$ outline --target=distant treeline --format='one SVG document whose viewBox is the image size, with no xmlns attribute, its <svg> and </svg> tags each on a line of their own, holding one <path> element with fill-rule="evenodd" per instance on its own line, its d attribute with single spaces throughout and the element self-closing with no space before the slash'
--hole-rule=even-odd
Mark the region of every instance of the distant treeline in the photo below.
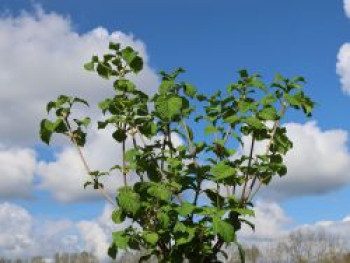
<svg viewBox="0 0 350 263">
<path fill-rule="evenodd" d="M 259 242 L 254 245 L 246 245 L 246 262 L 249 263 L 350 263 L 350 253 L 348 241 L 333 235 L 328 234 L 323 230 L 313 231 L 304 229 L 293 232 L 287 237 L 276 242 Z M 90 253 L 84 252 L 79 253 L 57 253 L 53 258 L 49 260 L 42 257 L 34 257 L 30 259 L 18 259 L 12 260 L 0 258 L 0 263 L 99 263 L 98 259 Z M 137 252 L 135 253 L 130 252 L 122 254 L 116 261 L 109 262 L 130 263 L 137 263 L 142 253 Z M 227 263 L 240 263 L 237 248 L 227 248 L 227 259 L 222 258 Z M 157 263 L 156 257 L 154 258 L 147 263 Z"/>
</svg>

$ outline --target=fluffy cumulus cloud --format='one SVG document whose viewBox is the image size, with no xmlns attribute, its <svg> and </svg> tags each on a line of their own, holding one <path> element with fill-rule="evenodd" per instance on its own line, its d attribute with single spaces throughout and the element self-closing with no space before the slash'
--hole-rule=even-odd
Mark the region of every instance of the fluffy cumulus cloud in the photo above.
<svg viewBox="0 0 350 263">
<path fill-rule="evenodd" d="M 350 95 L 350 43 L 344 43 L 339 50 L 337 57 L 337 62 L 336 66 L 337 74 L 339 75 L 342 88 L 343 92 L 347 94 L 348 95 Z"/>
<path fill-rule="evenodd" d="M 95 200 L 103 197 L 100 193 L 89 187 L 84 190 L 83 185 L 89 178 L 89 177 L 75 148 L 73 147 L 66 147 L 61 152 L 57 153 L 54 160 L 49 162 L 40 161 L 37 167 L 37 173 L 41 180 L 39 187 L 50 191 L 53 195 L 55 199 L 64 202 L 69 202 L 85 200 Z M 107 171 L 116 164 L 121 165 L 122 156 L 121 145 L 114 140 L 111 135 L 112 130 L 105 130 L 101 131 L 91 130 L 92 133 L 85 148 L 82 150 L 86 160 L 91 170 Z M 104 183 L 105 188 L 112 197 L 118 187 L 123 185 L 123 178 L 120 172 L 116 170 L 108 176 L 103 177 L 100 181 Z M 128 184 L 132 184 L 136 181 L 138 177 L 131 173 L 127 177 Z M 173 135 L 173 141 L 175 146 L 182 144 L 181 138 L 177 135 Z M 127 140 L 127 148 L 131 147 L 131 140 Z"/>
<path fill-rule="evenodd" d="M 119 42 L 124 46 L 129 45 L 138 50 L 144 59 L 144 70 L 133 79 L 138 86 L 147 93 L 151 93 L 155 90 L 158 80 L 156 75 L 148 64 L 148 58 L 145 46 L 141 41 L 120 31 L 110 32 L 101 27 L 96 28 L 82 34 L 76 32 L 69 18 L 53 13 L 46 13 L 39 8 L 33 15 L 25 12 L 16 17 L 10 16 L 0 16 L 0 85 L 1 89 L 0 102 L 0 144 L 8 147 L 0 147 L 0 164 L 6 164 L 0 166 L 0 178 L 3 183 L 0 186 L 0 197 L 28 197 L 33 185 L 35 158 L 35 152 L 26 147 L 39 143 L 38 136 L 39 121 L 45 116 L 45 106 L 48 101 L 62 94 L 84 97 L 94 104 L 109 95 L 111 91 L 109 86 L 110 82 L 101 79 L 95 74 L 86 72 L 81 65 L 90 60 L 92 54 L 103 54 L 108 46 L 109 41 Z M 64 200 L 71 198 L 66 194 L 72 192 L 81 187 L 84 180 L 79 161 L 75 163 L 76 155 L 71 148 L 64 148 L 62 152 L 56 153 L 57 162 L 47 167 L 39 164 L 38 172 L 44 172 L 42 188 L 57 190 L 57 199 Z M 99 164 L 101 159 L 107 156 L 118 156 L 118 149 L 113 152 L 89 150 L 90 155 Z M 60 168 L 67 169 L 68 178 L 58 177 Z M 97 107 L 92 107 L 90 113 L 97 118 Z M 95 139 L 99 143 L 105 139 Z M 103 161 L 103 164 L 110 163 L 110 161 Z M 91 191 L 87 196 L 92 196 Z"/>
<path fill-rule="evenodd" d="M 344 9 L 346 14 L 350 19 L 350 1 L 348 0 L 344 0 Z"/>
<path fill-rule="evenodd" d="M 95 102 L 108 94 L 108 82 L 101 80 L 96 76 L 83 70 L 82 65 L 89 60 L 92 54 L 104 54 L 109 41 L 120 42 L 123 46 L 130 45 L 140 52 L 145 60 L 144 70 L 135 78 L 135 82 L 145 91 L 152 92 L 157 83 L 157 76 L 148 65 L 148 57 L 143 43 L 132 36 L 119 31 L 109 33 L 106 29 L 100 27 L 83 34 L 76 33 L 69 18 L 53 13 L 46 13 L 38 9 L 35 15 L 24 13 L 17 17 L 8 16 L 0 18 L 0 85 L 1 89 L 0 102 L 0 132 L 3 143 L 35 143 L 37 139 L 38 126 L 39 120 L 45 115 L 45 103 L 60 94 L 70 94 L 84 97 Z"/>
<path fill-rule="evenodd" d="M 25 209 L 17 205 L 9 203 L 0 203 L 0 256 L 7 258 L 14 258 L 18 257 L 23 258 L 39 255 L 47 257 L 51 257 L 57 252 L 77 252 L 86 251 L 92 253 L 102 261 L 109 259 L 106 253 L 111 239 L 111 232 L 126 226 L 128 222 L 120 225 L 116 225 L 112 223 L 110 216 L 112 212 L 112 207 L 107 205 L 104 208 L 100 216 L 95 219 L 75 222 L 66 219 L 52 220 L 41 220 L 34 217 Z"/>
<path fill-rule="evenodd" d="M 0 198 L 17 198 L 19 197 L 26 198 L 30 196 L 33 184 L 34 177 L 36 166 L 36 155 L 34 151 L 28 148 L 11 148 L 3 146 L 2 148 L 0 145 L 0 179 L 2 183 L 0 185 Z"/>
<path fill-rule="evenodd" d="M 254 233 L 248 225 L 244 225 L 240 234 L 245 241 L 261 241 L 259 242 L 275 240 L 287 234 L 287 230 L 286 229 L 291 220 L 285 213 L 281 206 L 274 202 L 258 201 L 255 207 L 255 217 L 249 220 L 256 225 Z"/>
<path fill-rule="evenodd" d="M 83 247 L 85 251 L 89 251 L 103 261 L 107 261 L 108 257 L 106 253 L 110 244 L 111 238 L 111 232 L 119 230 L 117 229 L 122 229 L 129 224 L 128 220 L 121 224 L 115 225 L 111 220 L 112 206 L 106 205 L 103 210 L 100 216 L 94 220 L 88 221 L 82 221 L 76 224 L 79 231 L 81 239 L 84 245 Z"/>
<path fill-rule="evenodd" d="M 338 52 L 337 58 L 336 69 L 338 75 L 339 75 L 342 87 L 342 90 L 348 95 L 350 95 L 350 43 L 344 43 L 340 48 Z M 350 0 L 344 0 L 344 9 L 346 14 L 350 19 Z"/>
<path fill-rule="evenodd" d="M 72 234 L 73 223 L 68 220 L 46 221 L 42 222 L 34 218 L 28 211 L 21 207 L 10 203 L 0 203 L 0 255 L 6 258 L 27 257 L 38 255 L 48 256 L 60 251 L 71 251 L 79 249 L 78 242 L 76 235 Z"/>
<path fill-rule="evenodd" d="M 319 195 L 342 187 L 350 182 L 350 155 L 347 148 L 348 133 L 343 130 L 322 130 L 318 127 L 316 122 L 309 122 L 305 124 L 290 123 L 286 125 L 288 135 L 293 142 L 293 148 L 287 155 L 285 160 L 288 168 L 288 172 L 286 176 L 282 178 L 275 178 L 270 186 L 262 191 L 262 196 L 272 198 L 287 198 L 304 195 Z"/>
<path fill-rule="evenodd" d="M 307 195 L 320 195 L 340 188 L 346 185 L 350 182 L 350 154 L 347 147 L 348 137 L 347 131 L 339 129 L 322 130 L 315 121 L 311 121 L 304 124 L 296 123 L 288 123 L 284 125 L 287 130 L 287 135 L 293 143 L 293 148 L 289 151 L 285 157 L 285 163 L 288 169 L 287 175 L 281 178 L 276 175 L 268 187 L 263 187 L 259 194 L 263 198 L 271 200 L 278 200 Z M 265 154 L 267 141 L 256 142 L 253 155 L 260 154 Z M 247 155 L 251 144 L 251 139 L 247 137 L 243 139 L 245 147 L 240 151 Z"/>
</svg>

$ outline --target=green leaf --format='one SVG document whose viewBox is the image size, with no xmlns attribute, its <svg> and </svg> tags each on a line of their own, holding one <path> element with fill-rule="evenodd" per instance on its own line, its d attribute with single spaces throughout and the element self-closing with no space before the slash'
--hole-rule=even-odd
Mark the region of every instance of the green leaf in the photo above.
<svg viewBox="0 0 350 263">
<path fill-rule="evenodd" d="M 135 89 L 135 84 L 129 80 L 125 79 L 119 79 L 115 81 L 113 85 L 115 89 L 116 90 L 124 92 L 133 92 Z"/>
<path fill-rule="evenodd" d="M 94 69 L 94 64 L 96 63 L 92 62 L 89 62 L 84 64 L 84 69 L 88 71 L 93 71 Z"/>
<path fill-rule="evenodd" d="M 117 51 L 120 49 L 120 45 L 121 44 L 117 43 L 110 42 L 109 45 L 109 49 Z"/>
<path fill-rule="evenodd" d="M 143 61 L 141 57 L 140 56 L 136 56 L 129 65 L 133 72 L 136 73 L 140 72 L 143 68 Z"/>
<path fill-rule="evenodd" d="M 219 217 L 214 217 L 213 220 L 213 229 L 214 233 L 218 234 L 225 242 L 232 242 L 236 240 L 236 236 L 234 227 L 230 224 Z"/>
<path fill-rule="evenodd" d="M 113 244 L 117 245 L 115 246 L 121 249 L 126 249 L 128 247 L 128 243 L 130 239 L 130 237 L 126 235 L 124 231 L 117 231 L 112 233 L 112 238 Z"/>
<path fill-rule="evenodd" d="M 140 197 L 137 193 L 133 192 L 130 188 L 123 188 L 120 192 L 117 198 L 118 204 L 121 208 L 127 212 L 134 214 L 139 210 L 141 206 L 140 203 Z"/>
<path fill-rule="evenodd" d="M 73 120 L 77 123 L 78 126 L 83 126 L 87 127 L 90 123 L 91 121 L 92 120 L 88 117 L 85 118 L 80 120 L 76 119 Z"/>
<path fill-rule="evenodd" d="M 261 104 L 265 105 L 264 106 L 273 104 L 277 100 L 275 96 L 271 94 L 268 95 L 260 100 Z"/>
<path fill-rule="evenodd" d="M 223 120 L 227 123 L 233 124 L 238 122 L 240 122 L 238 121 L 242 118 L 237 115 L 232 115 L 227 117 Z"/>
<path fill-rule="evenodd" d="M 185 83 L 184 86 L 184 91 L 186 95 L 192 98 L 196 95 L 196 90 L 195 86 L 191 84 Z"/>
<path fill-rule="evenodd" d="M 126 47 L 126 48 L 121 51 L 121 54 L 123 58 L 127 63 L 128 64 L 129 64 L 134 60 L 137 55 L 137 51 L 136 53 L 133 48 L 129 46 Z"/>
<path fill-rule="evenodd" d="M 41 121 L 40 128 L 40 137 L 43 142 L 49 145 L 52 134 L 54 130 L 54 123 L 46 119 L 44 119 Z"/>
<path fill-rule="evenodd" d="M 158 98 L 157 96 L 155 103 L 155 107 L 157 111 L 160 116 L 160 118 L 167 120 L 171 120 L 172 119 L 180 113 L 183 106 L 183 101 L 181 97 L 177 96 L 159 96 Z"/>
<path fill-rule="evenodd" d="M 254 117 L 250 116 L 245 118 L 244 117 L 243 122 L 256 129 L 263 129 L 267 127 L 258 119 Z"/>
<path fill-rule="evenodd" d="M 168 214 L 161 211 L 159 213 L 158 211 L 157 218 L 161 224 L 162 226 L 162 228 L 167 228 L 170 222 L 170 219 Z"/>
<path fill-rule="evenodd" d="M 117 253 L 118 252 L 117 248 L 115 244 L 112 244 L 108 249 L 107 254 L 108 252 L 108 254 L 112 259 L 116 259 Z"/>
<path fill-rule="evenodd" d="M 110 75 L 110 69 L 105 65 L 101 63 L 98 63 L 96 70 L 99 76 L 101 76 L 103 78 L 108 79 Z"/>
<path fill-rule="evenodd" d="M 119 224 L 123 222 L 124 222 L 124 221 L 126 217 L 125 213 L 121 210 L 114 210 L 112 213 L 112 221 L 117 224 Z"/>
<path fill-rule="evenodd" d="M 46 109 L 48 114 L 51 110 L 51 109 L 56 108 L 56 102 L 52 101 L 51 101 L 47 104 Z"/>
<path fill-rule="evenodd" d="M 280 117 L 279 116 L 275 108 L 273 107 L 268 106 L 268 107 L 263 108 L 262 111 L 258 112 L 258 117 L 264 120 L 276 120 Z"/>
<path fill-rule="evenodd" d="M 192 213 L 196 207 L 191 203 L 185 202 L 183 202 L 180 206 L 176 208 L 176 209 L 179 214 L 179 215 L 184 217 Z"/>
<path fill-rule="evenodd" d="M 247 70 L 243 69 L 242 69 L 237 72 L 240 74 L 241 78 L 245 78 L 248 77 L 248 73 Z"/>
<path fill-rule="evenodd" d="M 157 244 L 159 237 L 157 233 L 153 232 L 146 232 L 143 237 L 144 237 L 144 238 L 146 242 L 151 244 L 153 245 Z"/>
<path fill-rule="evenodd" d="M 206 126 L 204 131 L 205 135 L 209 135 L 211 134 L 219 131 L 217 128 L 217 127 L 210 125 L 208 126 Z"/>
<path fill-rule="evenodd" d="M 164 201 L 168 201 L 171 198 L 172 192 L 167 188 L 163 185 L 161 184 L 153 184 L 148 188 L 147 193 L 159 199 Z"/>
<path fill-rule="evenodd" d="M 231 209 L 231 210 L 236 212 L 241 215 L 246 215 L 254 217 L 255 215 L 254 210 L 249 209 L 245 208 L 235 208 Z"/>
<path fill-rule="evenodd" d="M 85 100 L 81 98 L 75 97 L 72 102 L 75 103 L 81 103 L 87 106 L 89 106 L 88 102 Z"/>
<path fill-rule="evenodd" d="M 239 101 L 238 103 L 238 107 L 239 111 L 243 114 L 251 110 L 255 110 L 256 109 L 256 105 L 254 103 L 247 101 Z"/>
<path fill-rule="evenodd" d="M 235 168 L 231 167 L 232 166 L 227 165 L 225 161 L 219 162 L 216 166 L 212 167 L 210 171 L 214 177 L 214 180 L 221 180 L 231 176 L 235 175 L 236 171 Z"/>
<path fill-rule="evenodd" d="M 173 80 L 163 79 L 159 87 L 159 93 L 163 95 L 166 94 L 171 91 L 171 90 L 175 84 L 175 82 Z"/>
<path fill-rule="evenodd" d="M 125 140 L 126 140 L 127 136 L 125 131 L 121 129 L 119 129 L 115 131 L 112 135 L 112 136 L 116 141 L 121 142 Z"/>
<path fill-rule="evenodd" d="M 302 103 L 302 98 L 297 94 L 293 96 L 294 95 L 290 95 L 286 93 L 284 93 L 283 96 L 290 104 L 294 106 L 298 106 L 300 107 Z"/>
</svg>

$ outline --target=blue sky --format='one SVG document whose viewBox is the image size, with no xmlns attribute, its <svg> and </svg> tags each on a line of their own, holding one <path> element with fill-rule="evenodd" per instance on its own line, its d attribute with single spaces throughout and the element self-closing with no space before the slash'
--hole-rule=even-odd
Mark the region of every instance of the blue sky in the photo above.
<svg viewBox="0 0 350 263">
<path fill-rule="evenodd" d="M 350 129 L 347 110 L 350 106 L 350 51 L 343 45 L 350 41 L 350 20 L 344 8 L 346 2 L 330 0 L 288 1 L 266 0 L 232 1 L 162 1 L 158 0 L 146 1 L 83 1 L 53 0 L 42 1 L 2 0 L 0 6 L 3 15 L 0 19 L 0 64 L 0 85 L 1 89 L 0 100 L 4 106 L 0 108 L 0 116 L 12 115 L 27 123 L 28 135 L 18 131 L 19 123 L 1 123 L 0 134 L 0 161 L 16 159 L 23 153 L 32 172 L 29 181 L 23 180 L 17 183 L 26 183 L 25 189 L 16 188 L 16 181 L 0 189 L 0 205 L 15 211 L 24 211 L 36 222 L 69 220 L 69 232 L 82 222 L 101 224 L 101 214 L 106 204 L 92 194 L 68 197 L 71 192 L 65 190 L 64 195 L 56 195 L 64 186 L 56 186 L 57 170 L 71 154 L 69 146 L 49 148 L 41 144 L 36 136 L 39 117 L 44 112 L 43 103 L 57 94 L 70 92 L 72 87 L 102 83 L 92 77 L 86 77 L 79 67 L 88 55 L 101 50 L 101 43 L 107 43 L 113 32 L 118 31 L 121 40 L 136 47 L 147 57 L 147 72 L 139 78 L 151 88 L 157 83 L 156 73 L 162 69 L 171 70 L 179 66 L 184 67 L 187 71 L 183 78 L 196 85 L 201 92 L 210 93 L 218 89 L 223 89 L 235 78 L 237 70 L 243 68 L 259 73 L 268 81 L 276 72 L 288 76 L 304 75 L 308 82 L 308 93 L 317 103 L 313 117 L 309 120 L 292 113 L 287 115 L 286 123 L 295 122 L 299 124 L 289 126 L 293 138 L 306 140 L 303 146 L 311 148 L 307 156 L 300 151 L 288 159 L 291 169 L 291 178 L 275 185 L 272 193 L 262 193 L 260 202 L 278 205 L 259 211 L 272 211 L 281 229 L 295 228 L 304 224 L 313 225 L 320 221 L 329 220 L 335 224 L 350 215 L 350 205 L 348 201 L 350 193 L 350 160 L 348 136 Z M 52 67 L 51 62 L 65 61 L 62 67 L 52 68 L 59 71 L 53 80 L 45 70 Z M 22 78 L 23 82 L 18 81 L 8 90 L 10 76 Z M 64 65 L 71 65 L 78 77 L 66 73 Z M 75 184 L 72 190 L 82 187 L 76 179 L 68 183 Z M 6 251 L 0 244 L 0 251 L 13 255 L 20 252 Z M 1 170 L 0 178 L 10 176 L 10 172 Z M 306 182 L 305 188 L 298 192 L 297 186 Z M 90 95 L 100 97 L 95 91 L 88 91 Z M 36 116 L 22 117 L 27 114 L 41 113 Z M 289 184 L 290 189 L 284 193 L 277 189 L 287 189 Z M 88 242 L 80 231 L 81 240 Z M 8 57 L 7 52 L 14 55 L 13 59 Z M 21 167 L 15 171 L 19 173 L 25 168 Z M 17 108 L 23 106 L 23 111 L 19 112 Z M 18 190 L 6 192 L 9 188 Z M 38 40 L 31 40 L 39 35 Z M 78 48 L 86 48 L 85 52 Z M 289 220 L 289 224 L 282 223 Z M 53 167 L 56 162 L 59 166 Z M 23 174 L 17 177 L 24 178 Z"/>
</svg>

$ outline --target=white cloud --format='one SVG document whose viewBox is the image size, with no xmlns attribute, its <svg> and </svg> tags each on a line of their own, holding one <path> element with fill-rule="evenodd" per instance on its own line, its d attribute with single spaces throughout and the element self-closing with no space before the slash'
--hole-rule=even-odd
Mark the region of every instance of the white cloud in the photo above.
<svg viewBox="0 0 350 263">
<path fill-rule="evenodd" d="M 76 252 L 87 251 L 93 254 L 103 261 L 108 261 L 107 249 L 111 241 L 111 233 L 127 226 L 129 222 L 118 225 L 114 224 L 111 219 L 112 207 L 107 204 L 103 209 L 101 214 L 95 219 L 74 222 L 67 219 L 49 220 L 42 220 L 34 217 L 25 209 L 17 205 L 9 203 L 0 203 L 0 256 L 6 258 L 23 258 L 41 255 L 47 257 L 51 257 L 57 252 Z"/>
<path fill-rule="evenodd" d="M 309 122 L 305 124 L 290 123 L 285 125 L 287 129 L 287 134 L 293 142 L 293 148 L 286 156 L 286 164 L 288 168 L 288 172 L 286 176 L 281 178 L 274 178 L 272 183 L 261 192 L 262 196 L 276 199 L 293 197 L 305 195 L 317 195 L 332 191 L 344 186 L 350 182 L 350 155 L 347 148 L 348 133 L 343 130 L 322 130 L 317 126 L 316 122 Z"/>
<path fill-rule="evenodd" d="M 94 74 L 83 70 L 82 65 L 89 60 L 92 54 L 103 54 L 106 50 L 109 41 L 116 41 L 125 46 L 132 45 L 145 59 L 145 68 L 134 80 L 143 91 L 153 92 L 157 84 L 157 76 L 147 64 L 148 58 L 144 44 L 132 36 L 119 31 L 109 33 L 106 29 L 100 27 L 83 34 L 75 32 L 70 19 L 54 13 L 45 13 L 39 8 L 35 14 L 24 13 L 17 17 L 0 17 L 0 24 L 0 131 L 2 143 L 21 144 L 26 143 L 32 144 L 38 142 L 38 128 L 40 119 L 45 116 L 45 106 L 48 101 L 53 99 L 60 94 L 68 94 L 81 96 L 96 102 L 105 97 L 106 94 L 110 94 L 109 82 L 101 79 Z"/>
<path fill-rule="evenodd" d="M 72 222 L 68 220 L 46 221 L 40 221 L 33 217 L 28 211 L 21 207 L 10 203 L 0 203 L 0 255 L 6 258 L 27 257 L 38 255 L 51 256 L 52 254 L 61 250 L 70 251 L 78 249 L 78 244 L 73 234 L 70 234 L 73 226 L 74 226 Z M 67 247 L 67 242 L 69 243 L 70 247 Z"/>
<path fill-rule="evenodd" d="M 344 10 L 347 16 L 350 18 L 350 1 L 348 0 L 344 0 Z"/>
<path fill-rule="evenodd" d="M 83 165 L 75 148 L 68 146 L 60 152 L 56 154 L 55 160 L 48 162 L 40 161 L 37 170 L 38 176 L 42 179 L 39 187 L 43 189 L 49 190 L 56 200 L 67 202 L 94 200 L 102 198 L 102 195 L 91 187 L 84 189 L 83 185 L 89 177 L 84 169 Z M 111 135 L 112 130 L 92 130 L 86 146 L 82 150 L 91 170 L 107 171 L 116 164 L 121 165 L 122 156 L 121 145 L 114 140 Z M 104 184 L 105 188 L 110 194 L 113 199 L 117 188 L 123 185 L 123 178 L 120 172 L 115 170 L 110 176 L 104 176 L 101 180 Z M 133 173 L 129 173 L 127 179 L 128 184 L 131 185 L 139 178 Z M 183 142 L 177 134 L 172 135 L 174 146 L 180 145 Z M 132 143 L 131 140 L 127 140 L 127 148 L 130 148 Z"/>
<path fill-rule="evenodd" d="M 83 34 L 77 33 L 69 18 L 53 13 L 46 13 L 39 7 L 34 15 L 24 12 L 17 17 L 9 16 L 0 16 L 0 136 L 0 145 L 11 145 L 11 148 L 0 147 L 0 164 L 7 164 L 0 167 L 0 179 L 5 178 L 0 186 L 0 197 L 28 197 L 31 191 L 34 177 L 35 155 L 34 151 L 26 148 L 12 148 L 36 144 L 39 140 L 38 132 L 40 119 L 45 117 L 45 104 L 60 94 L 65 94 L 84 97 L 93 104 L 111 94 L 110 82 L 99 78 L 96 74 L 87 72 L 83 69 L 82 65 L 89 60 L 93 54 L 104 54 L 110 41 L 120 42 L 123 46 L 130 45 L 139 51 L 144 60 L 144 70 L 133 79 L 139 88 L 149 93 L 153 92 L 157 86 L 158 78 L 148 64 L 148 56 L 144 44 L 132 36 L 119 31 L 109 33 L 106 29 L 99 27 Z M 43 182 L 42 186 L 47 189 L 56 184 L 55 194 L 59 200 L 68 199 L 66 193 L 81 189 L 84 175 L 81 171 L 80 163 L 74 162 L 76 155 L 72 149 L 64 148 L 62 152 L 56 154 L 59 162 L 46 168 L 51 174 L 50 180 Z M 92 150 L 88 156 L 100 160 L 105 157 L 106 151 L 98 150 L 98 157 Z M 67 170 L 67 181 L 63 177 L 59 178 L 61 168 Z M 97 117 L 97 109 L 96 105 L 89 110 L 93 116 Z M 118 156 L 117 147 L 112 154 Z M 109 161 L 103 161 L 103 165 L 112 163 Z M 92 190 L 88 196 L 94 196 Z M 79 115 L 83 110 L 77 109 Z M 42 165 L 38 166 L 42 172 Z"/>
<path fill-rule="evenodd" d="M 258 201 L 254 207 L 255 213 L 255 218 L 246 218 L 255 224 L 255 231 L 254 233 L 248 225 L 244 225 L 240 234 L 245 240 L 264 241 L 270 241 L 279 238 L 287 234 L 286 227 L 292 220 L 287 216 L 282 208 L 277 203 L 271 202 L 262 201 Z"/>
<path fill-rule="evenodd" d="M 0 187 L 0 197 L 13 198 L 28 198 L 31 193 L 33 183 L 36 164 L 36 155 L 34 151 L 30 149 L 26 148 L 8 148 L 0 146 L 0 178 L 1 182 Z"/>
<path fill-rule="evenodd" d="M 108 259 L 107 251 L 109 246 L 111 242 L 111 236 L 112 232 L 125 228 L 129 225 L 129 221 L 125 221 L 124 223 L 117 225 L 112 222 L 111 217 L 113 207 L 109 205 L 106 205 L 103 210 L 100 216 L 96 220 L 88 221 L 82 221 L 76 224 L 79 231 L 82 240 L 84 244 L 84 250 L 92 253 L 96 256 L 103 261 L 107 261 Z"/>
<path fill-rule="evenodd" d="M 43 189 L 49 190 L 56 200 L 68 202 L 83 200 L 95 200 L 102 197 L 100 193 L 90 187 L 84 189 L 83 185 L 89 178 L 75 149 L 75 148 L 68 146 L 60 152 L 56 154 L 55 160 L 51 162 L 40 162 L 37 171 L 39 176 L 42 180 L 39 187 Z M 92 131 L 91 137 L 83 151 L 86 159 L 92 171 L 93 170 L 107 171 L 114 165 L 121 164 L 121 145 L 115 142 L 109 131 Z M 120 172 L 114 171 L 110 176 L 106 176 L 102 178 L 106 190 L 114 197 L 117 188 L 123 184 L 122 176 Z M 133 176 L 128 176 L 128 184 L 132 183 L 136 178 Z"/>
<path fill-rule="evenodd" d="M 339 74 L 341 85 L 342 85 L 342 89 L 345 94 L 350 95 L 350 43 L 344 43 L 339 50 L 337 57 L 336 69 L 338 76 Z"/>
</svg>

